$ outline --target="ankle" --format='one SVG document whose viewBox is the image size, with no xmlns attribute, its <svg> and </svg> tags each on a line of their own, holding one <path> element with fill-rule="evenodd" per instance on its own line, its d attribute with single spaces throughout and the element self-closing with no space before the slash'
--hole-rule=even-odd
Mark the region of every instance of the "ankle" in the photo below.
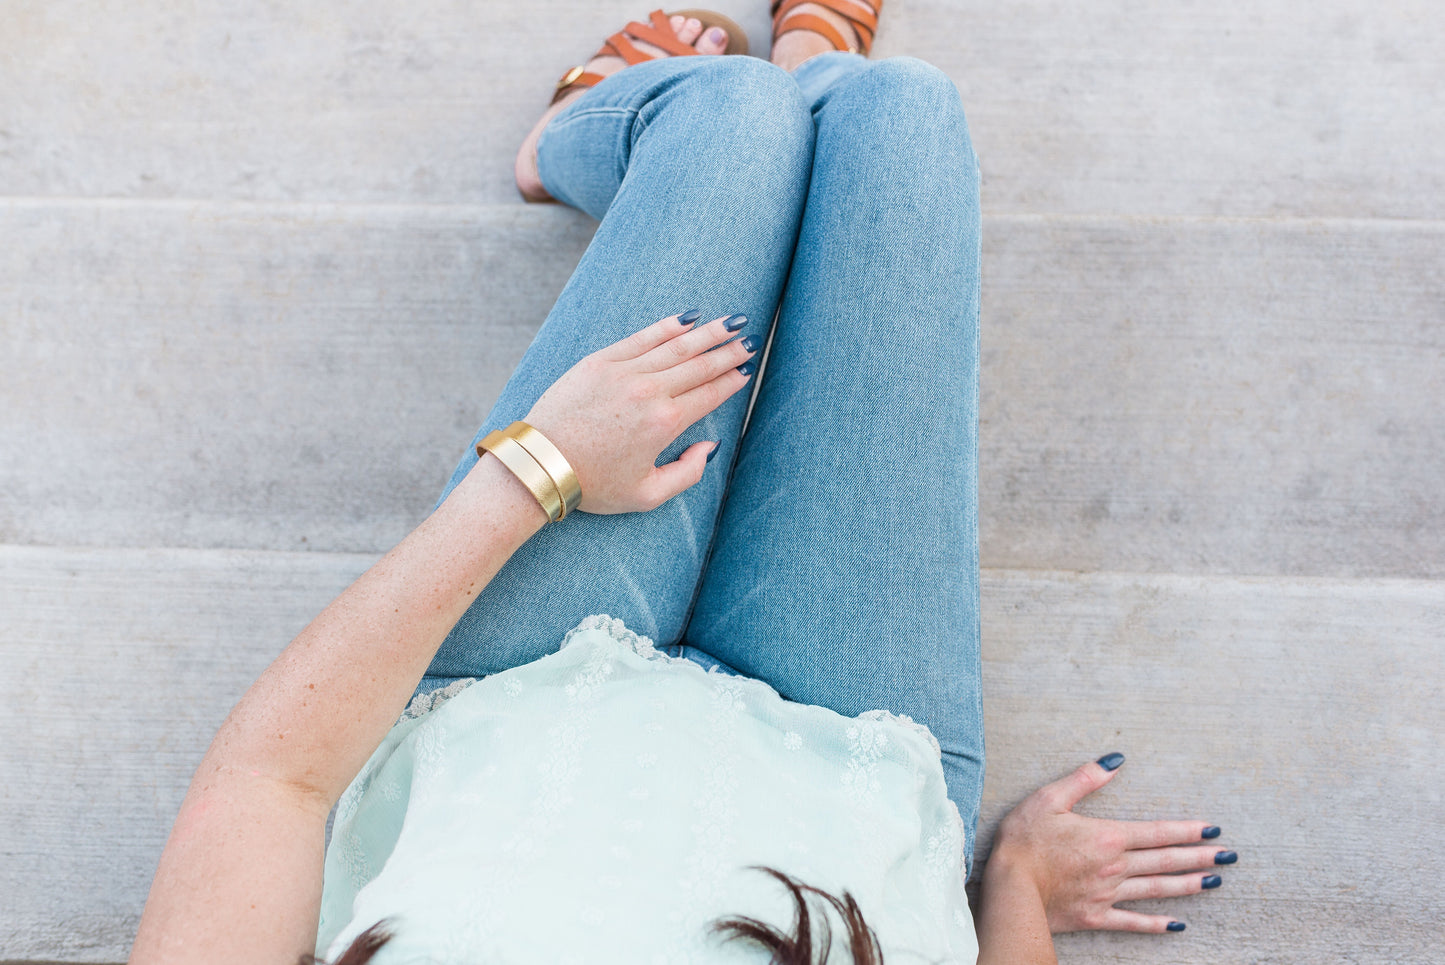
<svg viewBox="0 0 1445 965">
<path fill-rule="evenodd" d="M 789 72 L 794 71 L 806 61 L 824 53 L 833 52 L 835 48 L 827 39 L 816 33 L 804 30 L 795 30 L 781 36 L 774 41 L 770 57 L 771 63 Z"/>
</svg>

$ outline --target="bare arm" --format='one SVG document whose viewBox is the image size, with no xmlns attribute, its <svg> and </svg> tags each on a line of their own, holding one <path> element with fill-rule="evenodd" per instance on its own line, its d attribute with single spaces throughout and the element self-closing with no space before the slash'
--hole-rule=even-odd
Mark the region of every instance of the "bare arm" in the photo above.
<svg viewBox="0 0 1445 965">
<path fill-rule="evenodd" d="M 982 879 L 976 918 L 980 949 L 979 965 L 999 963 L 1055 963 L 1052 933 L 1100 929 L 1158 933 L 1182 930 L 1184 926 L 1168 916 L 1150 915 L 1114 907 L 1121 902 L 1195 894 L 1208 887 L 1206 870 L 1215 867 L 1217 855 L 1234 856 L 1211 845 L 1200 845 L 1206 832 L 1217 836 L 1218 829 L 1196 821 L 1109 821 L 1073 814 L 1074 806 L 1112 779 L 1123 755 L 1109 755 L 1100 762 L 1085 765 L 1063 778 L 1038 790 L 1012 811 L 1001 824 Z"/>
<path fill-rule="evenodd" d="M 291 961 L 314 941 L 320 894 L 324 829 L 327 812 L 397 718 L 442 640 L 475 596 L 517 548 L 547 520 L 532 495 L 491 457 L 480 462 L 442 507 L 326 608 L 255 682 L 224 722 L 193 778 L 162 859 L 132 955 L 133 961 L 226 961 L 236 933 L 249 935 L 244 947 L 252 962 Z"/>
<path fill-rule="evenodd" d="M 291 965 L 314 943 L 320 901 L 324 823 L 329 810 L 396 720 L 445 636 L 489 580 L 547 518 L 529 491 L 490 455 L 480 461 L 437 511 L 326 608 L 254 683 L 224 722 L 195 774 L 163 854 L 131 956 L 132 963 L 273 963 Z M 657 505 L 701 479 L 711 443 L 697 443 L 667 466 L 655 467 L 656 456 L 681 433 L 748 382 L 735 368 L 750 355 L 737 343 L 707 352 L 730 335 L 718 321 L 691 331 L 673 316 L 580 362 L 542 396 L 527 418 L 567 455 L 583 484 L 583 511 L 606 513 L 640 511 Z"/>
</svg>

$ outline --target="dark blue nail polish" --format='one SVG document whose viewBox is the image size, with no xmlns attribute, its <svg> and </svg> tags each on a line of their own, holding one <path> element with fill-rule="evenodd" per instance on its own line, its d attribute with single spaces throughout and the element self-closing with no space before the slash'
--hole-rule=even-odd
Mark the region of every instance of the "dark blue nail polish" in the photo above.
<svg viewBox="0 0 1445 965">
<path fill-rule="evenodd" d="M 761 341 L 759 337 L 755 335 L 750 335 L 745 337 L 741 340 L 741 344 L 744 349 L 749 352 L 754 352 L 761 346 Z"/>
<path fill-rule="evenodd" d="M 1107 771 L 1115 771 L 1125 760 L 1125 755 L 1119 752 L 1115 752 L 1106 755 L 1097 760 L 1097 764 Z"/>
<path fill-rule="evenodd" d="M 725 319 L 723 324 L 726 330 L 731 332 L 735 332 L 746 326 L 747 320 L 746 315 L 734 314 Z"/>
<path fill-rule="evenodd" d="M 757 367 L 755 361 L 748 360 L 737 367 L 737 371 L 746 376 L 750 376 L 756 372 Z"/>
<path fill-rule="evenodd" d="M 715 442 L 712 449 L 709 452 L 706 458 L 706 462 L 711 462 L 719 450 L 720 448 L 720 442 Z"/>
<path fill-rule="evenodd" d="M 701 310 L 693 309 L 683 313 L 679 316 L 679 320 L 682 324 L 687 325 L 694 323 L 701 318 Z"/>
<path fill-rule="evenodd" d="M 1202 878 L 1201 885 L 1203 889 L 1209 889 L 1218 888 L 1222 883 L 1222 878 L 1218 875 L 1210 875 Z"/>
<path fill-rule="evenodd" d="M 1223 851 L 1216 853 L 1214 859 L 1214 863 L 1218 865 L 1234 864 L 1238 859 L 1237 854 L 1233 851 Z"/>
<path fill-rule="evenodd" d="M 1201 839 L 1213 839 L 1219 837 L 1221 833 L 1221 828 L 1217 826 L 1210 826 L 1203 829 L 1201 833 Z"/>
<path fill-rule="evenodd" d="M 1166 930 L 1170 932 L 1180 932 L 1184 931 L 1186 927 L 1184 923 L 1176 921 L 1172 921 L 1166 926 Z"/>
</svg>

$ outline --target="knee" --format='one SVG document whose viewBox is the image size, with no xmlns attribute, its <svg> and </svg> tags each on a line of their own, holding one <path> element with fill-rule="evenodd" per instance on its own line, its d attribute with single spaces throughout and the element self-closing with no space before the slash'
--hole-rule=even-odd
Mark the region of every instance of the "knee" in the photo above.
<svg viewBox="0 0 1445 965">
<path fill-rule="evenodd" d="M 927 62 L 913 57 L 899 56 L 876 62 L 857 79 L 878 103 L 903 110 L 939 112 L 962 115 L 961 97 L 954 83 L 942 70 Z"/>
<path fill-rule="evenodd" d="M 918 142 L 921 134 L 927 133 L 935 151 L 940 144 L 955 145 L 960 152 L 964 165 L 976 174 L 978 165 L 969 134 L 960 94 L 952 80 L 940 69 L 920 59 L 904 56 L 876 62 L 850 80 L 845 90 L 829 102 L 830 109 L 838 105 L 838 97 L 846 100 L 846 110 L 840 111 L 877 136 L 895 140 L 895 144 Z"/>
<path fill-rule="evenodd" d="M 811 114 L 796 83 L 788 73 L 770 63 L 753 56 L 711 57 L 688 75 L 695 109 L 747 139 L 750 149 L 788 154 L 811 153 L 813 129 Z"/>
</svg>

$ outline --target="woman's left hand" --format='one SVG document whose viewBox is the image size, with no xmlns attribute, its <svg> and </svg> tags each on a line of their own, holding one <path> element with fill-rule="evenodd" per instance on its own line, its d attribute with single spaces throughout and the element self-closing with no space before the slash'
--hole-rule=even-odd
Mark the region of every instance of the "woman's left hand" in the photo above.
<svg viewBox="0 0 1445 965">
<path fill-rule="evenodd" d="M 1051 933 L 1096 929 L 1148 932 L 1178 931 L 1184 927 L 1173 918 L 1115 908 L 1116 903 L 1188 895 L 1219 885 L 1219 877 L 1205 870 L 1236 861 L 1235 853 L 1202 843 L 1206 830 L 1216 837 L 1218 829 L 1199 821 L 1118 821 L 1087 818 L 1071 810 L 1085 797 L 1111 781 L 1123 755 L 1109 755 L 1102 759 L 1116 769 L 1107 769 L 1096 762 L 1086 764 L 1065 777 L 1034 792 L 1002 821 L 986 871 L 1024 871 L 1037 886 Z"/>
<path fill-rule="evenodd" d="M 715 442 L 697 442 L 672 462 L 659 467 L 654 464 L 662 451 L 690 427 L 749 383 L 750 373 L 737 370 L 755 354 L 756 339 L 734 339 L 744 317 L 727 316 L 693 327 L 673 315 L 582 359 L 542 394 L 525 419 L 552 442 L 572 465 L 584 493 L 579 509 L 596 515 L 650 510 L 699 481 Z"/>
</svg>

